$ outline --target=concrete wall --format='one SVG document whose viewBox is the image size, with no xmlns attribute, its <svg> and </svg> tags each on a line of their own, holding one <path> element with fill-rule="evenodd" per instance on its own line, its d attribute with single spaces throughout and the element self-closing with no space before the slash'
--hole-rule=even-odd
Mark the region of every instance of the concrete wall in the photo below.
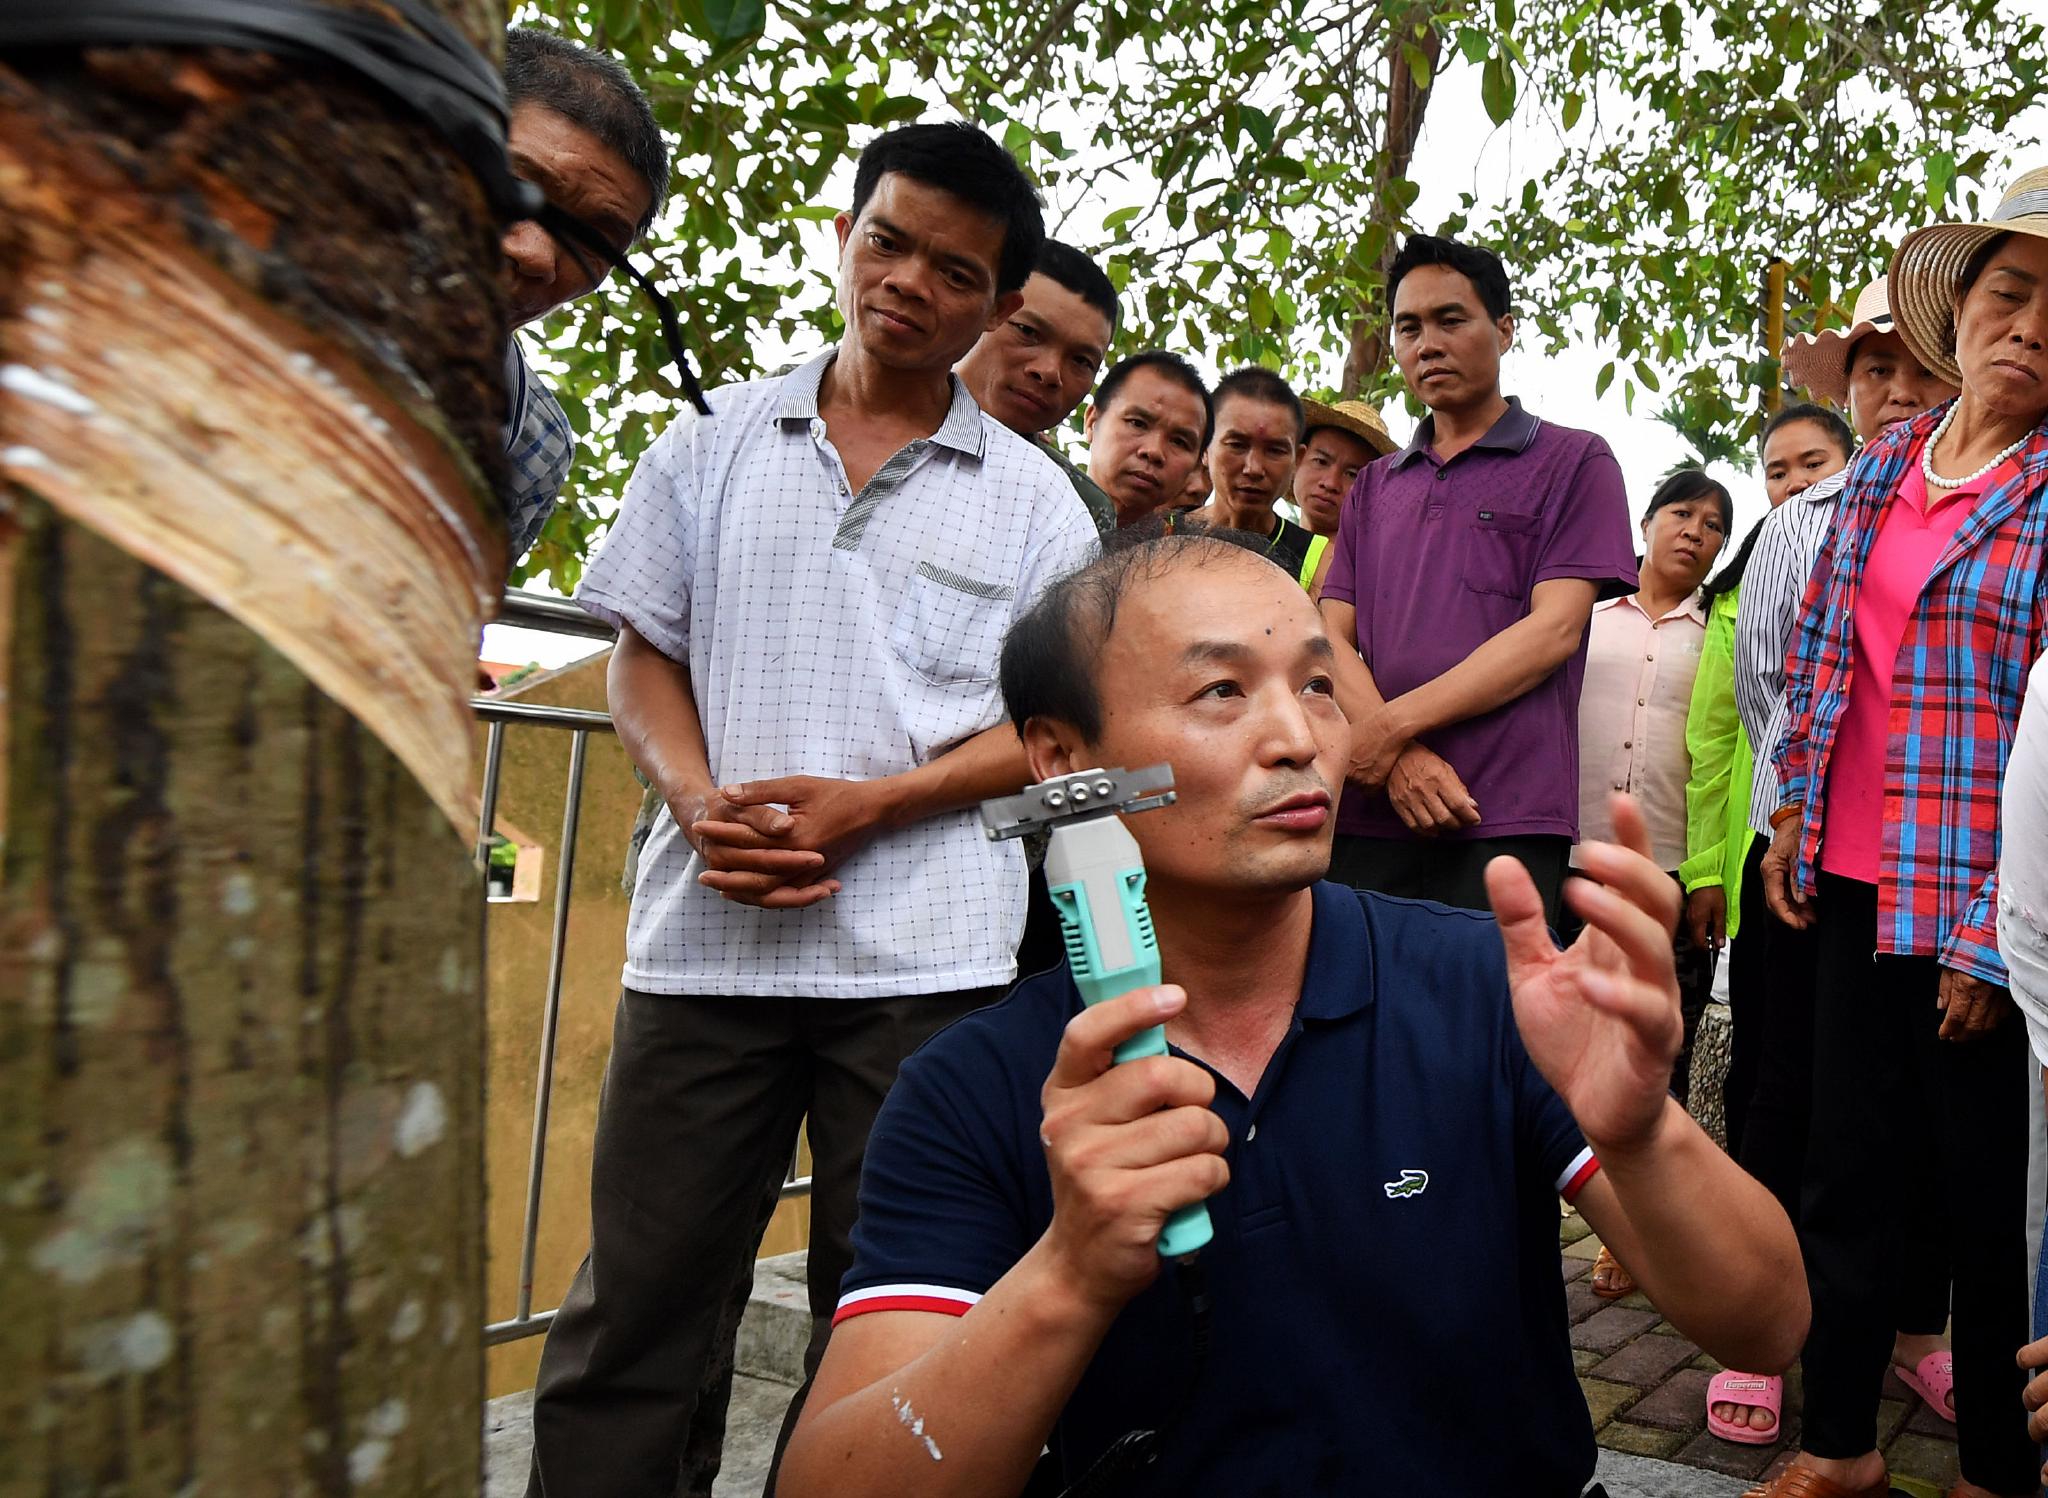
<svg viewBox="0 0 2048 1498">
<path fill-rule="evenodd" d="M 535 1311 L 555 1307 L 588 1246 L 589 1164 L 598 1093 L 609 1050 L 630 901 L 620 877 L 642 789 L 614 736 L 595 732 L 589 741 L 568 928 L 533 1293 Z M 499 830 L 543 849 L 537 901 L 491 904 L 488 922 L 488 1047 L 486 1088 L 488 1251 L 486 1314 L 493 1321 L 515 1314 L 528 1158 L 571 735 L 566 730 L 528 725 L 507 725 L 498 806 Z M 604 710 L 606 653 L 518 684 L 503 695 L 524 702 Z M 533 1338 L 491 1349 L 486 1373 L 491 1396 L 531 1387 L 541 1343 Z M 809 1226 L 808 1202 L 783 1202 L 759 1250 L 767 1256 L 804 1247 Z M 479 725 L 477 743 L 481 760 L 485 730 Z"/>
</svg>

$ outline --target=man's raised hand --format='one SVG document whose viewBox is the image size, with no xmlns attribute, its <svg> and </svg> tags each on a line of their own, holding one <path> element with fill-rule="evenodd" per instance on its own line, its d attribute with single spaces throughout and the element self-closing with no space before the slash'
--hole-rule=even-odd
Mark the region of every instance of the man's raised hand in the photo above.
<svg viewBox="0 0 2048 1498">
<path fill-rule="evenodd" d="M 1170 1213 L 1215 1194 L 1227 1183 L 1228 1128 L 1210 1106 L 1216 1085 L 1212 1074 L 1186 1059 L 1166 1054 L 1114 1065 L 1115 1046 L 1180 1012 L 1186 1001 L 1184 989 L 1169 985 L 1139 989 L 1086 1008 L 1069 1022 L 1042 1094 L 1041 1143 L 1046 1150 L 1055 1208 L 1044 1242 L 1061 1267 L 1062 1279 L 1087 1301 L 1112 1312 L 1149 1284 L 1160 1269 L 1157 1240 Z"/>
<path fill-rule="evenodd" d="M 1485 870 L 1489 897 L 1501 928 L 1516 1019 L 1529 1055 L 1571 1111 L 1596 1151 L 1629 1149 L 1649 1141 L 1665 1113 L 1672 1065 L 1682 1042 L 1682 1023 L 1672 946 L 1679 905 L 1678 885 L 1652 860 L 1646 825 L 1633 797 L 1612 797 L 1617 843 L 1589 842 L 1581 848 L 1585 878 L 1567 882 L 1565 901 L 1587 924 L 1574 945 L 1560 952 L 1546 928 L 1540 899 L 1527 871 L 1514 858 L 1495 858 Z"/>
</svg>

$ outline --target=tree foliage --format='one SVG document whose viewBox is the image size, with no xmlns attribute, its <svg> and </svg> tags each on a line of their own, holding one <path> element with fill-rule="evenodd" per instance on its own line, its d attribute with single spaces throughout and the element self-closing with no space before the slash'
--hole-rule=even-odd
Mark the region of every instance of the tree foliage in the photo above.
<svg viewBox="0 0 2048 1498">
<path fill-rule="evenodd" d="M 1745 453 L 1762 387 L 1777 378 L 1773 351 L 1760 348 L 1762 267 L 1775 256 L 1793 261 L 1788 328 L 1835 324 L 1906 226 L 1980 205 L 2010 169 L 2004 129 L 2036 93 L 2048 62 L 2042 27 L 1989 0 L 1787 0 L 1683 7 L 1669 0 L 1319 0 L 1300 8 L 1261 1 L 978 0 L 974 3 L 766 0 L 546 0 L 527 15 L 618 53 L 645 83 L 678 151 L 672 203 L 648 247 L 682 300 L 701 362 L 715 380 L 749 377 L 775 349 L 820 347 L 836 334 L 828 265 L 801 231 L 835 213 L 827 178 L 879 129 L 922 116 L 975 119 L 1007 142 L 1043 184 L 1055 233 L 1103 257 L 1125 298 L 1124 349 L 1164 343 L 1222 367 L 1253 359 L 1280 366 L 1309 386 L 1382 395 L 1397 387 L 1377 337 L 1389 247 L 1408 229 L 1454 231 L 1496 246 L 1511 265 L 1524 336 L 1554 348 L 1591 337 L 1611 358 L 1598 380 L 1633 406 L 1646 398 L 1709 459 Z M 549 328 L 564 403 L 586 438 L 571 493 L 525 569 L 568 584 L 625 475 L 676 400 L 651 314 L 615 293 L 567 308 Z M 1460 194 L 1448 219 L 1414 221 L 1422 187 L 1409 154 L 1424 110 L 1458 85 L 1536 166 L 1506 203 Z"/>
</svg>

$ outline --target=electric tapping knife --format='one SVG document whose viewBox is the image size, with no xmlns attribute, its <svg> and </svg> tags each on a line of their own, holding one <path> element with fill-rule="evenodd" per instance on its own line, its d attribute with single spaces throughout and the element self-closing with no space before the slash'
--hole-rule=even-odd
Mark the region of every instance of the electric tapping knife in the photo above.
<svg viewBox="0 0 2048 1498">
<path fill-rule="evenodd" d="M 1021 794 L 985 801 L 980 809 L 987 837 L 997 841 L 1049 827 L 1051 838 L 1045 868 L 1050 895 L 1060 913 L 1070 970 L 1085 1003 L 1091 1005 L 1161 981 L 1160 955 L 1144 893 L 1145 872 L 1138 846 L 1120 816 L 1172 803 L 1172 767 L 1162 764 L 1138 770 L 1093 769 L 1058 777 L 1025 789 Z M 1173 1213 L 1157 1242 L 1161 1256 L 1180 1259 L 1210 1242 L 1213 1229 L 1204 1204 L 1194 1203 Z M 1156 1025 L 1119 1044 L 1114 1053 L 1118 1063 L 1168 1052 L 1163 1027 Z"/>
</svg>

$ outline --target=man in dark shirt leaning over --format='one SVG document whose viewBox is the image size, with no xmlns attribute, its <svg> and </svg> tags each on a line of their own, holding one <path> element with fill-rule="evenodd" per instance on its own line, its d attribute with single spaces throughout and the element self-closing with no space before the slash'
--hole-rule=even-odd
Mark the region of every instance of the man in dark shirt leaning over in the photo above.
<svg viewBox="0 0 2048 1498">
<path fill-rule="evenodd" d="M 1280 496 L 1288 494 L 1306 430 L 1305 414 L 1299 397 L 1281 376 L 1260 366 L 1247 366 L 1222 377 L 1213 393 L 1213 430 L 1208 450 L 1208 470 L 1214 485 L 1209 501 L 1188 518 L 1208 526 L 1247 533 L 1265 539 L 1265 554 L 1293 574 L 1300 573 L 1314 534 L 1274 511 Z"/>
<path fill-rule="evenodd" d="M 1798 1352 L 1809 1314 L 1797 1246 L 1785 1214 L 1667 1095 L 1681 1027 L 1670 945 L 1678 894 L 1649 856 L 1641 814 L 1622 797 L 1615 818 L 1627 845 L 1594 844 L 1568 899 L 1590 928 L 1568 952 L 1553 946 L 1528 872 L 1508 858 L 1486 871 L 1496 918 L 1322 882 L 1350 733 L 1333 694 L 1331 641 L 1292 576 L 1217 537 L 1169 536 L 1112 553 L 1053 588 L 1011 629 L 1002 688 L 1038 778 L 1095 766 L 1173 765 L 1178 802 L 1134 816 L 1167 983 L 1084 1009 L 1064 967 L 945 1030 L 906 1064 L 873 1132 L 836 1329 L 781 1474 L 781 1498 L 1021 1493 L 1046 1449 L 1053 1483 L 1071 1482 L 1130 1429 L 1161 1430 L 1158 1463 L 1118 1478 L 1119 1495 L 1396 1492 L 1576 1498 L 1594 1474 L 1593 1434 L 1574 1374 L 1556 1246 L 1558 1192 L 1627 1260 L 1673 1325 L 1734 1367 L 1783 1368 Z M 1206 1197 L 1216 1237 L 1200 1254 L 1214 1310 L 1206 1358 L 1193 1351 L 1190 1311 L 1153 1247 L 1167 1214 Z M 1163 1021 L 1173 1054 L 1111 1068 L 1114 1045 Z"/>
<path fill-rule="evenodd" d="M 1117 527 L 1114 503 L 1094 481 L 1061 453 L 1048 435 L 1071 415 L 1093 388 L 1119 321 L 1115 289 L 1103 270 L 1077 248 L 1049 238 L 1044 241 L 1016 312 L 985 332 L 955 371 L 984 412 L 1036 445 L 1058 464 L 1104 537 Z"/>
</svg>

